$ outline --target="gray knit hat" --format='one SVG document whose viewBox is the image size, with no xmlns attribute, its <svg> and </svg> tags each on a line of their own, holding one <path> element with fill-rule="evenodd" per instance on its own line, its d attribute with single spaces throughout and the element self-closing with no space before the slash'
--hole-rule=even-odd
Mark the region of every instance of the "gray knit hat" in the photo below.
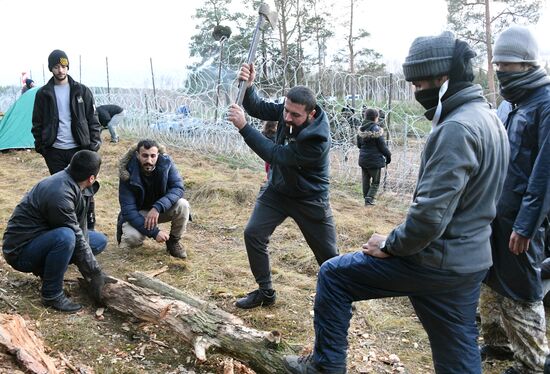
<svg viewBox="0 0 550 374">
<path fill-rule="evenodd" d="M 497 38 L 494 46 L 493 53 L 492 63 L 504 62 L 511 63 L 528 63 L 534 65 L 538 65 L 539 51 L 538 44 L 534 36 L 527 27 L 514 25 L 503 31 Z"/>
<path fill-rule="evenodd" d="M 437 77 L 448 74 L 450 70 L 456 40 L 452 32 L 446 31 L 437 36 L 426 36 L 416 38 L 411 45 L 408 56 L 407 56 L 403 65 L 403 70 L 406 81 L 414 81 Z"/>
</svg>

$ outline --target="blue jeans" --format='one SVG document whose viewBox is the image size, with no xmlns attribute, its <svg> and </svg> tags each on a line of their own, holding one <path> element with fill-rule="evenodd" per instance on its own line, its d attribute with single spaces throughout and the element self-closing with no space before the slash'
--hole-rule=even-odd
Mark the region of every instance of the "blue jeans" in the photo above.
<svg viewBox="0 0 550 374">
<path fill-rule="evenodd" d="M 347 335 L 352 315 L 351 304 L 355 301 L 389 297 L 408 296 L 429 338 L 432 350 L 432 356 L 436 373 L 481 374 L 480 356 L 477 343 L 478 331 L 475 321 L 481 283 L 487 271 L 468 274 L 459 274 L 421 266 L 410 262 L 403 258 L 395 257 L 380 259 L 357 252 L 336 257 L 327 261 L 321 266 L 318 279 L 314 310 L 315 343 L 314 348 L 314 361 L 326 370 L 337 371 L 346 368 Z"/>
<path fill-rule="evenodd" d="M 42 278 L 42 289 L 41 294 L 44 299 L 53 299 L 59 296 L 63 293 L 63 278 L 73 255 L 76 241 L 74 231 L 65 227 L 60 227 L 44 233 L 34 239 L 22 248 L 12 266 L 15 269 L 22 272 L 31 272 Z M 101 253 L 105 248 L 107 244 L 107 238 L 104 234 L 93 231 L 89 231 L 89 243 L 94 255 Z"/>
</svg>

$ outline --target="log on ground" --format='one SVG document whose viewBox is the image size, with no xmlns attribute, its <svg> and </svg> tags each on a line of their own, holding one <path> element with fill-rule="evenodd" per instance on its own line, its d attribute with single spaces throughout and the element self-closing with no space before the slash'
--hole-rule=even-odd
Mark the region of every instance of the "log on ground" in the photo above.
<svg viewBox="0 0 550 374">
<path fill-rule="evenodd" d="M 259 373 L 284 373 L 283 356 L 289 354 L 295 354 L 294 350 L 283 340 L 277 331 L 269 332 L 261 331 L 245 326 L 241 319 L 218 308 L 214 305 L 190 296 L 179 290 L 158 280 L 149 277 L 142 273 L 133 273 L 128 277 L 132 282 L 139 283 L 140 287 L 117 278 L 117 283 L 108 284 L 104 287 L 102 295 L 105 303 L 108 307 L 126 315 L 130 315 L 138 319 L 155 323 L 175 333 L 185 342 L 192 346 L 197 358 L 204 361 L 208 350 L 216 349 L 233 358 L 245 363 Z"/>
</svg>

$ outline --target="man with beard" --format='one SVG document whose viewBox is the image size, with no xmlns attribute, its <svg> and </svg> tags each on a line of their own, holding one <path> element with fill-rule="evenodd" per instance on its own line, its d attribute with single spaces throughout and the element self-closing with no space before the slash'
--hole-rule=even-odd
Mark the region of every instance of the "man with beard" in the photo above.
<svg viewBox="0 0 550 374">
<path fill-rule="evenodd" d="M 53 76 L 48 82 L 37 91 L 34 106 L 32 121 L 32 131 L 35 141 L 35 150 L 43 156 L 51 175 L 66 168 L 74 154 L 80 150 L 98 151 L 101 145 L 100 132 L 101 127 L 97 116 L 94 100 L 91 90 L 85 86 L 75 81 L 68 75 L 69 61 L 66 53 L 60 50 L 53 50 L 48 58 L 48 67 Z M 93 196 L 88 213 L 88 229 L 93 230 L 95 221 Z"/>
<path fill-rule="evenodd" d="M 43 305 L 65 312 L 75 312 L 81 309 L 81 305 L 70 300 L 63 291 L 63 280 L 69 264 L 73 262 L 89 283 L 91 294 L 97 302 L 101 302 L 101 291 L 106 278 L 94 256 L 104 251 L 108 240 L 102 233 L 88 232 L 86 224 L 86 214 L 90 196 L 87 191 L 95 184 L 102 160 L 98 153 L 85 150 L 76 153 L 66 169 L 44 179 L 37 184 L 27 193 L 16 207 L 8 222 L 3 239 L 3 255 L 7 263 L 17 270 L 23 272 L 31 272 L 40 277 L 42 281 L 41 297 Z"/>
<path fill-rule="evenodd" d="M 550 211 L 550 78 L 538 62 L 538 46 L 536 40 L 527 27 L 511 26 L 500 34 L 495 43 L 492 62 L 497 65 L 497 76 L 500 83 L 500 93 L 513 107 L 502 119 L 507 131 L 511 149 L 510 162 L 502 194 L 497 206 L 497 214 L 492 226 L 493 264 L 486 282 L 490 288 L 484 288 L 481 301 L 482 332 L 485 344 L 481 351 L 484 358 L 514 358 L 514 365 L 506 370 L 506 374 L 523 373 L 550 373 L 549 351 L 546 335 L 545 313 L 542 300 L 544 296 L 540 268 L 544 256 L 544 243 L 545 231 L 548 226 L 547 217 Z"/>
<path fill-rule="evenodd" d="M 190 207 L 188 201 L 183 198 L 184 192 L 184 185 L 183 180 L 171 158 L 165 152 L 164 147 L 159 146 L 155 140 L 145 139 L 138 142 L 137 146 L 131 148 L 120 161 L 119 199 L 121 211 L 118 217 L 117 232 L 117 239 L 121 248 L 134 248 L 142 245 L 146 237 L 154 239 L 160 243 L 165 243 L 167 251 L 171 256 L 179 258 L 187 258 L 187 253 L 179 242 L 186 229 L 189 218 Z M 171 222 L 171 229 L 169 233 L 161 229 L 157 223 Z"/>
<path fill-rule="evenodd" d="M 236 302 L 237 307 L 245 309 L 271 305 L 275 302 L 276 294 L 272 284 L 268 245 L 271 234 L 287 217 L 293 218 L 303 234 L 319 265 L 328 259 L 338 255 L 335 226 L 329 202 L 329 153 L 331 141 L 328 118 L 323 110 L 317 105 L 313 92 L 304 86 L 296 86 L 289 90 L 283 103 L 278 104 L 262 100 L 252 85 L 255 78 L 255 70 L 253 64 L 243 64 L 238 77 L 247 84 L 243 105 L 248 114 L 256 118 L 267 121 L 278 121 L 275 143 L 247 124 L 243 110 L 237 105 L 231 105 L 227 117 L 239 131 L 248 146 L 266 162 L 271 165 L 267 183 L 258 196 L 254 209 L 245 229 L 244 236 L 247 253 L 251 269 L 259 288 Z"/>
<path fill-rule="evenodd" d="M 352 302 L 387 297 L 408 296 L 430 340 L 435 373 L 481 374 L 481 363 L 477 342 L 476 310 L 481 283 L 491 265 L 490 226 L 505 177 L 509 154 L 509 148 L 505 132 L 496 115 L 484 98 L 481 86 L 472 84 L 474 78 L 471 61 L 475 54 L 465 42 L 456 39 L 450 31 L 437 36 L 415 38 L 403 67 L 405 79 L 415 85 L 415 97 L 427 111 L 425 115 L 433 124 L 422 153 L 418 178 L 413 200 L 404 222 L 392 230 L 387 237 L 375 233 L 363 247 L 363 251 L 336 257 L 324 263 L 319 272 L 314 310 L 315 343 L 313 353 L 306 357 L 286 356 L 285 363 L 290 373 L 346 373 L 347 333 L 352 315 Z"/>
</svg>

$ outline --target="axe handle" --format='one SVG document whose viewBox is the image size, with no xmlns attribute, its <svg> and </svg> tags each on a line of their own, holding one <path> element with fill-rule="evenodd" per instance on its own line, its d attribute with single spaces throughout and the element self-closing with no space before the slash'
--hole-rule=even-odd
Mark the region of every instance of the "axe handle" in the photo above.
<svg viewBox="0 0 550 374">
<path fill-rule="evenodd" d="M 253 63 L 255 58 L 257 47 L 259 42 L 260 32 L 264 22 L 265 22 L 265 16 L 260 13 L 249 50 L 247 61 L 247 65 Z M 238 93 L 236 101 L 236 104 L 241 105 L 243 101 L 245 92 L 247 88 L 245 81 L 240 80 L 238 87 Z"/>
</svg>

